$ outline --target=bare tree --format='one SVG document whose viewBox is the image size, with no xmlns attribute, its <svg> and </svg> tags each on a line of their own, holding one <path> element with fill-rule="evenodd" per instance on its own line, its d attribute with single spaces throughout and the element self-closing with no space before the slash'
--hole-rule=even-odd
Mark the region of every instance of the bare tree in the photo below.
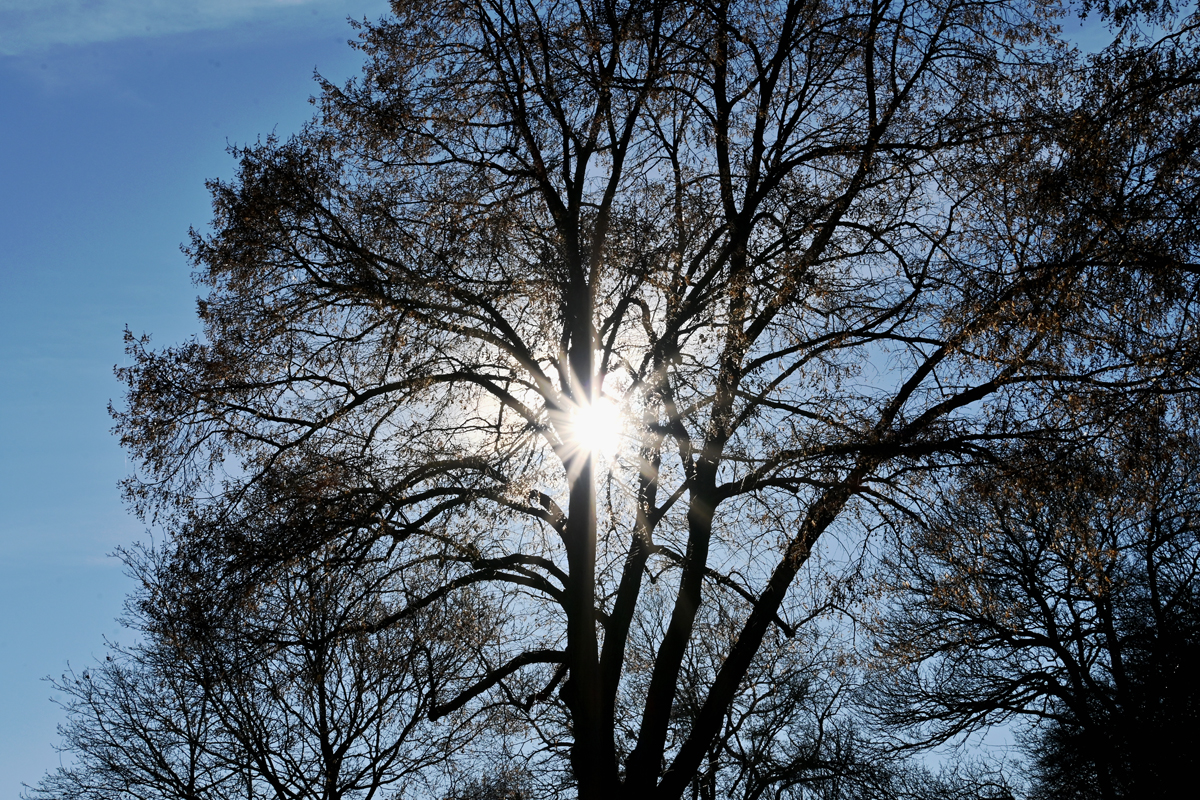
<svg viewBox="0 0 1200 800">
<path fill-rule="evenodd" d="M 54 686 L 67 696 L 62 750 L 72 759 L 26 795 L 31 800 L 82 798 L 90 800 L 223 800 L 227 798 L 354 800 L 413 795 L 415 790 L 437 791 L 448 752 L 471 738 L 462 726 L 431 726 L 427 715 L 436 697 L 440 670 L 454 670 L 456 654 L 470 638 L 467 607 L 443 606 L 374 634 L 361 629 L 389 587 L 384 575 L 367 562 L 348 572 L 319 554 L 301 560 L 271 584 L 233 604 L 216 602 L 209 583 L 196 580 L 179 552 L 169 560 L 151 550 L 127 555 L 134 574 L 146 587 L 132 607 L 143 644 L 126 650 L 111 645 L 105 660 L 83 674 L 66 676 Z M 447 625 L 447 613 L 459 618 Z"/>
<path fill-rule="evenodd" d="M 493 714 L 536 774 L 559 776 L 582 797 L 679 797 L 706 767 L 737 704 L 749 702 L 772 629 L 787 637 L 828 603 L 817 549 L 845 548 L 879 510 L 907 507 L 927 476 L 1006 454 L 1014 440 L 1078 435 L 1062 398 L 1111 414 L 1110 399 L 1192 388 L 1195 234 L 1194 60 L 1189 38 L 1176 37 L 1179 67 L 1096 106 L 1096 74 L 1053 37 L 1056 5 L 982 0 L 803 0 L 486 2 L 393 3 L 394 18 L 362 27 L 363 77 L 342 87 L 324 84 L 317 117 L 299 136 L 240 149 L 238 179 L 213 185 L 215 224 L 189 247 L 203 285 L 204 338 L 158 352 L 132 340 L 128 406 L 117 413 L 124 442 L 142 466 L 127 488 L 134 507 L 163 521 L 220 573 L 221 585 L 251 591 L 306 552 L 366 539 L 399 574 L 436 566 L 439 577 L 390 592 L 362 630 L 380 633 L 467 591 L 501 621 L 467 667 L 451 672 L 429 715 Z M 691 663 L 709 661 L 688 698 L 677 691 Z M 710 637 L 713 599 L 720 598 L 722 637 Z"/>
<path fill-rule="evenodd" d="M 883 662 L 896 670 L 895 680 L 877 684 L 888 724 L 935 743 L 1006 720 L 1024 721 L 1035 797 L 1143 797 L 1171 792 L 1195 770 L 1200 695 L 1190 677 L 1200 665 L 1200 506 L 1196 434 L 1170 430 L 1151 408 L 1147 417 L 1130 420 L 1115 441 L 1067 452 L 1028 452 L 1000 467 L 981 469 L 941 499 L 945 505 L 908 539 L 896 568 L 896 606 L 879 623 Z"/>
<path fill-rule="evenodd" d="M 60 727 L 61 750 L 71 762 L 46 775 L 36 788 L 28 789 L 25 796 L 34 800 L 119 800 L 149 798 L 168 800 L 203 800 L 236 796 L 240 787 L 239 777 L 222 758 L 212 756 L 213 737 L 219 726 L 202 690 L 173 671 L 160 668 L 173 660 L 169 651 L 111 649 L 104 661 L 80 673 L 69 672 L 53 685 L 66 699 L 62 706 L 69 720 Z"/>
</svg>

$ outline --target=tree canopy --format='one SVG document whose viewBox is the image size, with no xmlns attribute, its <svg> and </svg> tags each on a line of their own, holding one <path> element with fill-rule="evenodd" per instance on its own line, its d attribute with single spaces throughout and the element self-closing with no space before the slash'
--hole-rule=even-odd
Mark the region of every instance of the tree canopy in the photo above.
<svg viewBox="0 0 1200 800">
<path fill-rule="evenodd" d="M 924 737 L 938 742 L 1001 720 L 1026 718 L 1036 723 L 1022 731 L 1033 757 L 1033 798 L 1115 798 L 1159 795 L 1187 781 L 1195 765 L 1200 696 L 1188 684 L 1200 661 L 1200 560 L 1195 431 L 1168 428 L 1161 406 L 1123 423 L 1115 436 L 1071 451 L 1038 452 L 1034 447 L 1003 465 L 978 468 L 937 502 L 937 511 L 909 527 L 896 564 L 889 565 L 896 601 L 877 623 L 876 645 L 886 651 L 875 662 L 900 672 L 894 679 L 878 681 L 873 705 L 884 712 L 886 727 L 920 731 Z"/>
<path fill-rule="evenodd" d="M 872 531 L 929 513 L 929 486 L 966 481 L 980 465 L 1018 465 L 1021 452 L 1083 447 L 1156 398 L 1185 396 L 1195 388 L 1198 98 L 1195 18 L 1180 18 L 1155 39 L 1130 24 L 1102 54 L 1086 59 L 1057 36 L 1063 7 L 1044 0 L 782 0 L 397 3 L 390 18 L 358 26 L 363 74 L 342 87 L 322 82 L 315 118 L 297 135 L 236 148 L 237 178 L 211 183 L 215 220 L 187 246 L 205 295 L 198 305 L 204 336 L 164 350 L 132 337 L 118 430 L 140 469 L 125 485 L 134 509 L 170 530 L 175 596 L 249 609 L 314 554 L 348 575 L 382 575 L 379 595 L 341 628 L 348 635 L 379 637 L 462 602 L 478 608 L 479 626 L 437 680 L 424 719 L 504 739 L 536 779 L 583 797 L 681 797 L 686 790 L 756 795 L 736 753 L 755 751 L 782 770 L 793 757 L 770 710 L 781 696 L 817 698 L 825 614 L 863 600 Z M 186 602 L 165 616 L 188 620 Z"/>
</svg>

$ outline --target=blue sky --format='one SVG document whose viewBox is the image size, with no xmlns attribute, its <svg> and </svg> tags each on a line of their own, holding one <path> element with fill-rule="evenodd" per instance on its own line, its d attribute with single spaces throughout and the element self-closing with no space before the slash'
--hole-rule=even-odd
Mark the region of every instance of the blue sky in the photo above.
<svg viewBox="0 0 1200 800">
<path fill-rule="evenodd" d="M 62 719 L 42 678 L 102 655 L 104 638 L 128 639 L 115 620 L 130 584 L 108 552 L 147 535 L 142 525 L 125 513 L 116 486 L 128 466 L 110 430 L 106 404 L 121 399 L 111 368 L 123 360 L 122 329 L 151 333 L 160 344 L 174 343 L 197 331 L 189 266 L 178 250 L 190 225 L 203 226 L 210 217 L 204 179 L 233 175 L 226 143 L 244 143 L 274 131 L 285 136 L 309 118 L 313 68 L 338 81 L 355 73 L 360 58 L 348 46 L 347 16 L 377 18 L 387 9 L 384 0 L 201 0 L 182 5 L 175 0 L 0 0 L 0 524 L 0 797 L 17 797 L 22 782 L 31 784 L 57 762 L 55 727 Z"/>
</svg>

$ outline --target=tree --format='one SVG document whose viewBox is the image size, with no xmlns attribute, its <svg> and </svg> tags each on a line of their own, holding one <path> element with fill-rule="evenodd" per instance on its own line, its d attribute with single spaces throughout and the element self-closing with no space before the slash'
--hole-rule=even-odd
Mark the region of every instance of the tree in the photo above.
<svg viewBox="0 0 1200 800">
<path fill-rule="evenodd" d="M 111 644 L 105 660 L 78 675 L 71 673 L 53 685 L 66 696 L 62 749 L 74 756 L 71 764 L 47 775 L 26 797 L 30 800 L 223 800 L 233 798 L 368 800 L 418 786 L 428 765 L 444 761 L 446 749 L 469 742 L 469 733 L 462 725 L 433 728 L 427 718 L 440 674 L 429 662 L 454 670 L 454 656 L 436 631 L 453 629 L 464 639 L 470 607 L 443 607 L 371 635 L 360 630 L 388 583 L 368 562 L 351 571 L 337 569 L 318 554 L 304 559 L 248 604 L 215 604 L 176 553 L 172 561 L 153 551 L 126 553 L 127 563 L 146 588 L 131 604 L 133 629 L 144 641 L 126 650 Z M 439 613 L 463 616 L 453 627 L 439 622 Z"/>
<path fill-rule="evenodd" d="M 81 673 L 67 672 L 53 687 L 68 699 L 62 704 L 69 720 L 59 727 L 63 751 L 72 754 L 73 762 L 45 775 L 38 786 L 22 793 L 33 800 L 121 800 L 150 797 L 166 800 L 196 800 L 213 797 L 232 797 L 239 787 L 239 775 L 205 746 L 216 723 L 211 709 L 195 685 L 179 680 L 179 673 L 160 668 L 171 661 L 172 652 L 139 650 L 128 653 L 113 648 L 104 661 Z"/>
<path fill-rule="evenodd" d="M 1004 720 L 1026 720 L 1025 745 L 1032 759 L 1033 798 L 1133 798 L 1169 793 L 1189 780 L 1196 767 L 1200 695 L 1190 677 L 1200 665 L 1200 554 L 1196 432 L 1171 431 L 1152 411 L 1149 418 L 1133 419 L 1115 440 L 1070 452 L 1027 452 L 1000 467 L 982 469 L 954 488 L 899 554 L 897 603 L 880 626 L 884 663 L 904 665 L 878 695 L 889 723 L 901 729 L 917 727 L 926 742 L 939 742 Z"/>
<path fill-rule="evenodd" d="M 142 471 L 126 485 L 135 508 L 167 524 L 183 548 L 203 551 L 225 593 L 248 596 L 306 552 L 367 540 L 398 570 L 436 566 L 438 577 L 389 594 L 364 631 L 382 631 L 467 590 L 499 621 L 469 668 L 449 675 L 430 716 L 508 708 L 505 726 L 536 774 L 560 776 L 583 797 L 679 797 L 703 769 L 777 633 L 786 638 L 855 585 L 823 571 L 817 543 L 856 535 L 880 513 L 908 505 L 927 477 L 1006 454 L 1015 440 L 1077 436 L 1069 404 L 1111 413 L 1114 390 L 1126 401 L 1192 386 L 1196 183 L 1191 66 L 1129 84 L 1137 90 L 1096 110 L 1091 86 L 1106 81 L 1053 38 L 1054 4 L 980 1 L 596 2 L 393 4 L 394 18 L 362 27 L 363 76 L 341 88 L 323 83 L 317 118 L 298 136 L 238 149 L 239 177 L 211 185 L 216 216 L 210 234 L 194 234 L 189 250 L 209 295 L 199 303 L 205 338 L 160 351 L 130 340 L 129 399 L 117 425 Z M 688 699 L 676 689 L 701 657 L 708 661 Z M 709 635 L 717 608 L 723 637 Z"/>
</svg>

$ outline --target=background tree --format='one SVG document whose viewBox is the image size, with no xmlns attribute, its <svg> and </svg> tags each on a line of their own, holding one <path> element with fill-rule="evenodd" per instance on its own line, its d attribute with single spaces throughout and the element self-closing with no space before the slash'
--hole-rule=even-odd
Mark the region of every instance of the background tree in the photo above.
<svg viewBox="0 0 1200 800">
<path fill-rule="evenodd" d="M 113 647 L 102 663 L 80 673 L 69 672 L 53 685 L 66 698 L 62 705 L 68 719 L 59 729 L 62 750 L 72 761 L 45 776 L 36 788 L 26 790 L 25 796 L 37 800 L 124 800 L 128 798 L 157 798 L 183 800 L 236 796 L 245 784 L 223 759 L 213 756 L 214 731 L 219 727 L 202 691 L 165 665 L 174 661 L 171 651 L 134 650 L 129 653 Z"/>
<path fill-rule="evenodd" d="M 133 800 L 223 800 L 227 798 L 366 800 L 376 797 L 428 796 L 446 775 L 428 768 L 447 761 L 447 749 L 468 743 L 471 732 L 459 725 L 431 726 L 428 719 L 442 669 L 455 669 L 455 652 L 470 640 L 470 609 L 461 605 L 431 610 L 377 634 L 361 630 L 388 588 L 386 577 L 369 561 L 347 571 L 321 553 L 304 558 L 245 603 L 219 603 L 179 552 L 170 559 L 151 551 L 127 554 L 128 562 L 146 589 L 131 607 L 143 644 L 125 650 L 111 645 L 105 660 L 83 674 L 66 676 L 54 686 L 66 695 L 63 749 L 73 760 L 26 794 L 30 800 Z"/>
<path fill-rule="evenodd" d="M 394 18 L 362 28 L 363 76 L 343 87 L 324 85 L 317 118 L 297 137 L 239 149 L 238 179 L 213 185 L 216 220 L 189 248 L 204 286 L 204 339 L 157 352 L 134 340 L 119 430 L 142 470 L 127 486 L 135 508 L 164 522 L 225 595 L 248 598 L 309 553 L 367 540 L 399 575 L 436 573 L 385 594 L 363 632 L 380 633 L 466 592 L 498 621 L 468 667 L 448 673 L 430 717 L 510 709 L 496 720 L 524 720 L 531 772 L 570 777 L 582 796 L 680 796 L 702 773 L 731 715 L 769 664 L 774 629 L 788 636 L 826 605 L 829 586 L 812 554 L 850 540 L 882 510 L 905 506 L 927 476 L 1011 453 L 1014 441 L 1073 436 L 1081 429 L 1055 405 L 1063 387 L 1099 416 L 1112 411 L 1105 399 L 1189 388 L 1193 356 L 1195 136 L 1187 79 L 1175 83 L 1176 107 L 1150 75 L 1109 127 L 1090 112 L 1089 70 L 1053 38 L 1053 4 L 943 0 L 488 3 L 393 4 Z M 692 663 L 698 683 L 680 696 Z M 717 607 L 723 636 L 709 636 Z"/>
<path fill-rule="evenodd" d="M 1000 468 L 982 469 L 954 490 L 900 554 L 898 604 L 879 626 L 887 663 L 905 665 L 880 694 L 888 723 L 901 730 L 916 726 L 926 741 L 938 742 L 1006 720 L 1027 720 L 1025 745 L 1032 759 L 1033 797 L 1144 797 L 1173 791 L 1195 771 L 1200 695 L 1190 678 L 1200 666 L 1200 554 L 1196 434 L 1174 432 L 1153 416 L 1131 421 L 1117 440 L 1067 453 L 1028 452 Z"/>
</svg>

